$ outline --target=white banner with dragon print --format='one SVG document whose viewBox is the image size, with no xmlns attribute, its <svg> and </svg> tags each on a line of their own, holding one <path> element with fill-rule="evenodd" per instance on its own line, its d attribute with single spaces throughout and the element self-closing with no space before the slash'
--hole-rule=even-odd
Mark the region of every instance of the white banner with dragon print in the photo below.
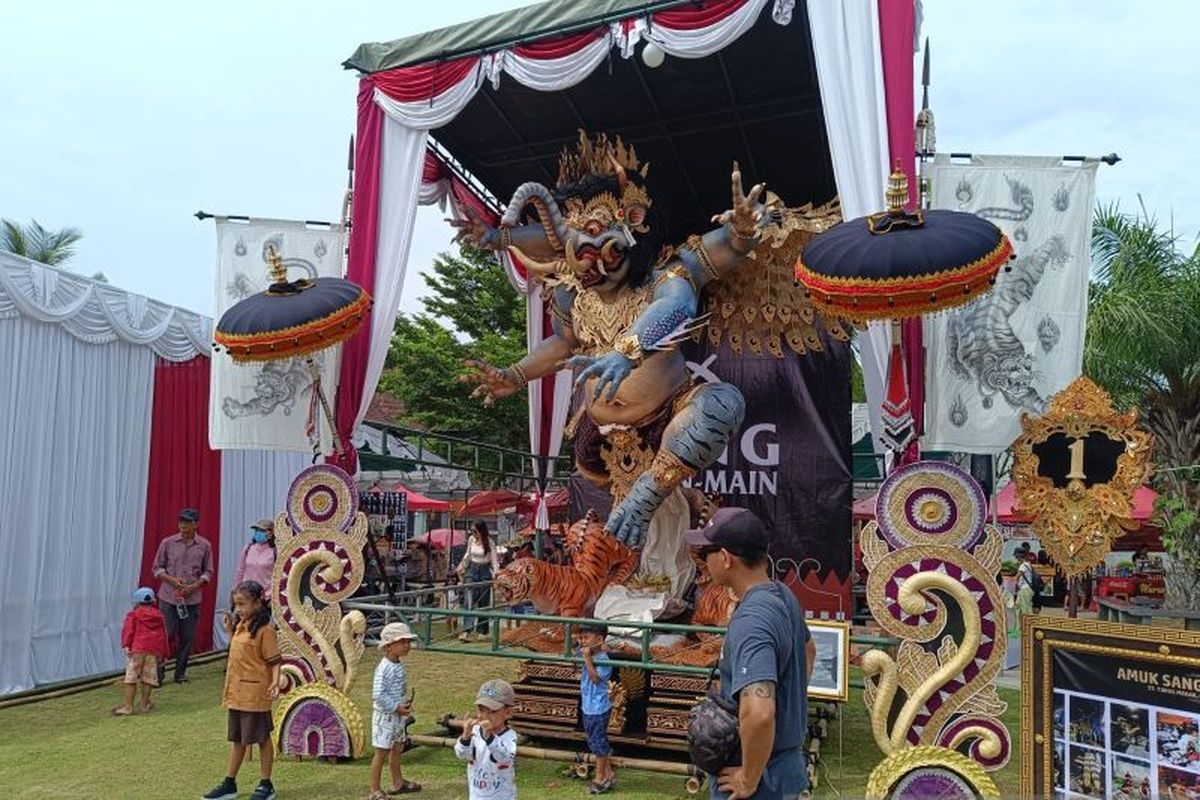
<svg viewBox="0 0 1200 800">
<path fill-rule="evenodd" d="M 1041 413 L 1049 398 L 1081 373 L 1085 329 L 1096 162 L 1065 166 L 1057 157 L 973 156 L 970 163 L 953 163 L 943 154 L 931 165 L 932 207 L 972 212 L 994 222 L 1010 237 L 1016 255 L 1008 272 L 1000 271 L 994 289 L 971 305 L 925 319 L 927 390 L 924 448 L 985 454 L 1003 452 L 1020 433 L 1019 417 L 1022 412 Z"/>
<path fill-rule="evenodd" d="M 319 442 L 321 452 L 332 451 L 331 431 L 312 393 L 312 380 L 304 357 L 244 365 L 235 364 L 223 350 L 212 355 L 209 413 L 209 438 L 212 449 L 279 450 L 313 452 Z M 216 218 L 218 253 L 215 312 L 217 320 L 231 306 L 253 293 L 264 291 L 268 283 L 266 253 L 272 244 L 282 256 L 291 280 L 303 277 L 343 277 L 343 230 L 340 225 L 329 229 L 310 228 L 299 222 L 259 219 L 247 223 Z M 314 354 L 331 407 L 336 394 L 341 346 Z"/>
</svg>

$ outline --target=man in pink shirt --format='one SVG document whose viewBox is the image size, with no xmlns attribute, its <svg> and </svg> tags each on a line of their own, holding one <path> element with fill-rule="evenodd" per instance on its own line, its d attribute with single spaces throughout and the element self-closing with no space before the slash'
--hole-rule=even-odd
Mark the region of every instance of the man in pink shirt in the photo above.
<svg viewBox="0 0 1200 800">
<path fill-rule="evenodd" d="M 153 574 L 160 582 L 158 593 L 160 608 L 166 621 L 168 639 L 175 648 L 176 657 L 175 684 L 188 683 L 186 674 L 188 661 L 200 613 L 202 589 L 212 580 L 213 572 L 212 548 L 208 540 L 197 534 L 199 511 L 186 507 L 179 514 L 178 533 L 163 540 L 160 544 L 154 561 Z M 166 668 L 159 664 L 160 685 Z"/>
</svg>

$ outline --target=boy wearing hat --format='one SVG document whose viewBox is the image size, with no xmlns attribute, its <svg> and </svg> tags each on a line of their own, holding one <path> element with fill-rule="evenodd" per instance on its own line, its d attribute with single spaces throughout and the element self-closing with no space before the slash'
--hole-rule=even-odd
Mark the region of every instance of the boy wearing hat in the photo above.
<svg viewBox="0 0 1200 800">
<path fill-rule="evenodd" d="M 742 508 L 720 508 L 705 527 L 686 532 L 684 540 L 706 564 L 713 582 L 731 589 L 740 600 L 730 621 L 719 660 L 720 692 L 726 700 L 736 702 L 741 753 L 740 766 L 725 766 L 711 781 L 713 800 L 794 800 L 809 788 L 802 749 L 807 728 L 806 688 L 815 651 L 796 597 L 786 586 L 769 578 L 768 535 L 762 522 L 754 513 Z"/>
<path fill-rule="evenodd" d="M 203 589 L 211 582 L 213 575 L 212 547 L 209 541 L 197 533 L 200 512 L 193 508 L 184 508 L 179 513 L 177 534 L 165 538 L 160 544 L 153 563 L 153 576 L 160 581 L 158 596 L 161 610 L 166 621 L 168 641 L 175 646 L 176 662 L 174 681 L 178 684 L 189 682 L 186 675 L 189 657 L 199 619 Z M 163 665 L 159 664 L 159 682 L 164 678 Z"/>
<path fill-rule="evenodd" d="M 384 800 L 388 797 L 420 791 L 421 785 L 403 778 L 401 761 L 406 735 L 405 719 L 411 712 L 411 700 L 408 694 L 406 668 L 403 660 L 411 649 L 412 643 L 417 637 L 404 622 L 393 622 L 382 629 L 379 646 L 383 656 L 374 672 L 373 691 L 372 741 L 375 750 L 371 766 L 371 793 L 368 800 Z M 382 771 L 385 760 L 389 765 L 393 788 L 386 793 L 381 790 Z"/>
<path fill-rule="evenodd" d="M 517 734 L 507 725 L 516 701 L 513 687 L 504 680 L 494 679 L 486 682 L 481 686 L 476 699 L 476 717 L 463 720 L 463 731 L 455 745 L 455 756 L 468 762 L 468 778 L 469 800 L 516 800 L 515 765 Z"/>
<path fill-rule="evenodd" d="M 135 695 L 140 684 L 140 711 L 149 712 L 153 706 L 150 699 L 152 690 L 159 685 L 158 662 L 166 657 L 167 649 L 166 624 L 162 613 L 154 604 L 155 594 L 150 588 L 142 587 L 133 592 L 134 608 L 125 616 L 121 637 L 122 647 L 127 658 L 124 682 L 124 703 L 111 712 L 116 716 L 128 716 L 132 714 Z"/>
</svg>

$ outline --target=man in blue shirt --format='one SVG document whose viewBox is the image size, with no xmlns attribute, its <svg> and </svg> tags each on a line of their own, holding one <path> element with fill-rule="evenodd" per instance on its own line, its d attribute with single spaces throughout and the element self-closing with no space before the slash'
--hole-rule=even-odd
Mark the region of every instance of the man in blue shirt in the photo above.
<svg viewBox="0 0 1200 800">
<path fill-rule="evenodd" d="M 806 685 L 816 653 L 796 597 L 786 586 L 770 579 L 768 571 L 768 536 L 761 519 L 744 508 L 720 508 L 706 527 L 687 532 L 685 542 L 698 551 L 715 583 L 728 587 L 740 598 L 730 622 L 719 660 L 720 690 L 725 699 L 737 700 L 741 749 L 740 766 L 728 766 L 710 778 L 714 800 L 794 800 L 808 787 L 803 747 L 807 729 Z"/>
<path fill-rule="evenodd" d="M 615 785 L 615 779 L 610 760 L 612 752 L 607 735 L 607 729 L 612 709 L 612 704 L 608 690 L 608 683 L 612 673 L 612 667 L 606 663 L 609 657 L 602 647 L 608 631 L 601 625 L 586 625 L 580 627 L 576 638 L 584 663 L 581 672 L 581 706 L 583 725 L 587 737 L 589 750 L 596 758 L 595 778 L 589 787 L 589 794 L 605 793 Z"/>
</svg>

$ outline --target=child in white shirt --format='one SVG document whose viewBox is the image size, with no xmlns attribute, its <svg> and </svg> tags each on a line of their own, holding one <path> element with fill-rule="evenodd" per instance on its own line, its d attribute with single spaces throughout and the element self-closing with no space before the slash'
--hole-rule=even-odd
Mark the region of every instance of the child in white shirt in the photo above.
<svg viewBox="0 0 1200 800">
<path fill-rule="evenodd" d="M 463 732 L 455 745 L 455 756 L 468 762 L 469 800 L 516 800 L 515 765 L 517 734 L 507 725 L 515 704 L 515 693 L 512 686 L 506 681 L 496 679 L 487 681 L 481 686 L 476 701 L 477 717 L 464 720 Z"/>
</svg>

